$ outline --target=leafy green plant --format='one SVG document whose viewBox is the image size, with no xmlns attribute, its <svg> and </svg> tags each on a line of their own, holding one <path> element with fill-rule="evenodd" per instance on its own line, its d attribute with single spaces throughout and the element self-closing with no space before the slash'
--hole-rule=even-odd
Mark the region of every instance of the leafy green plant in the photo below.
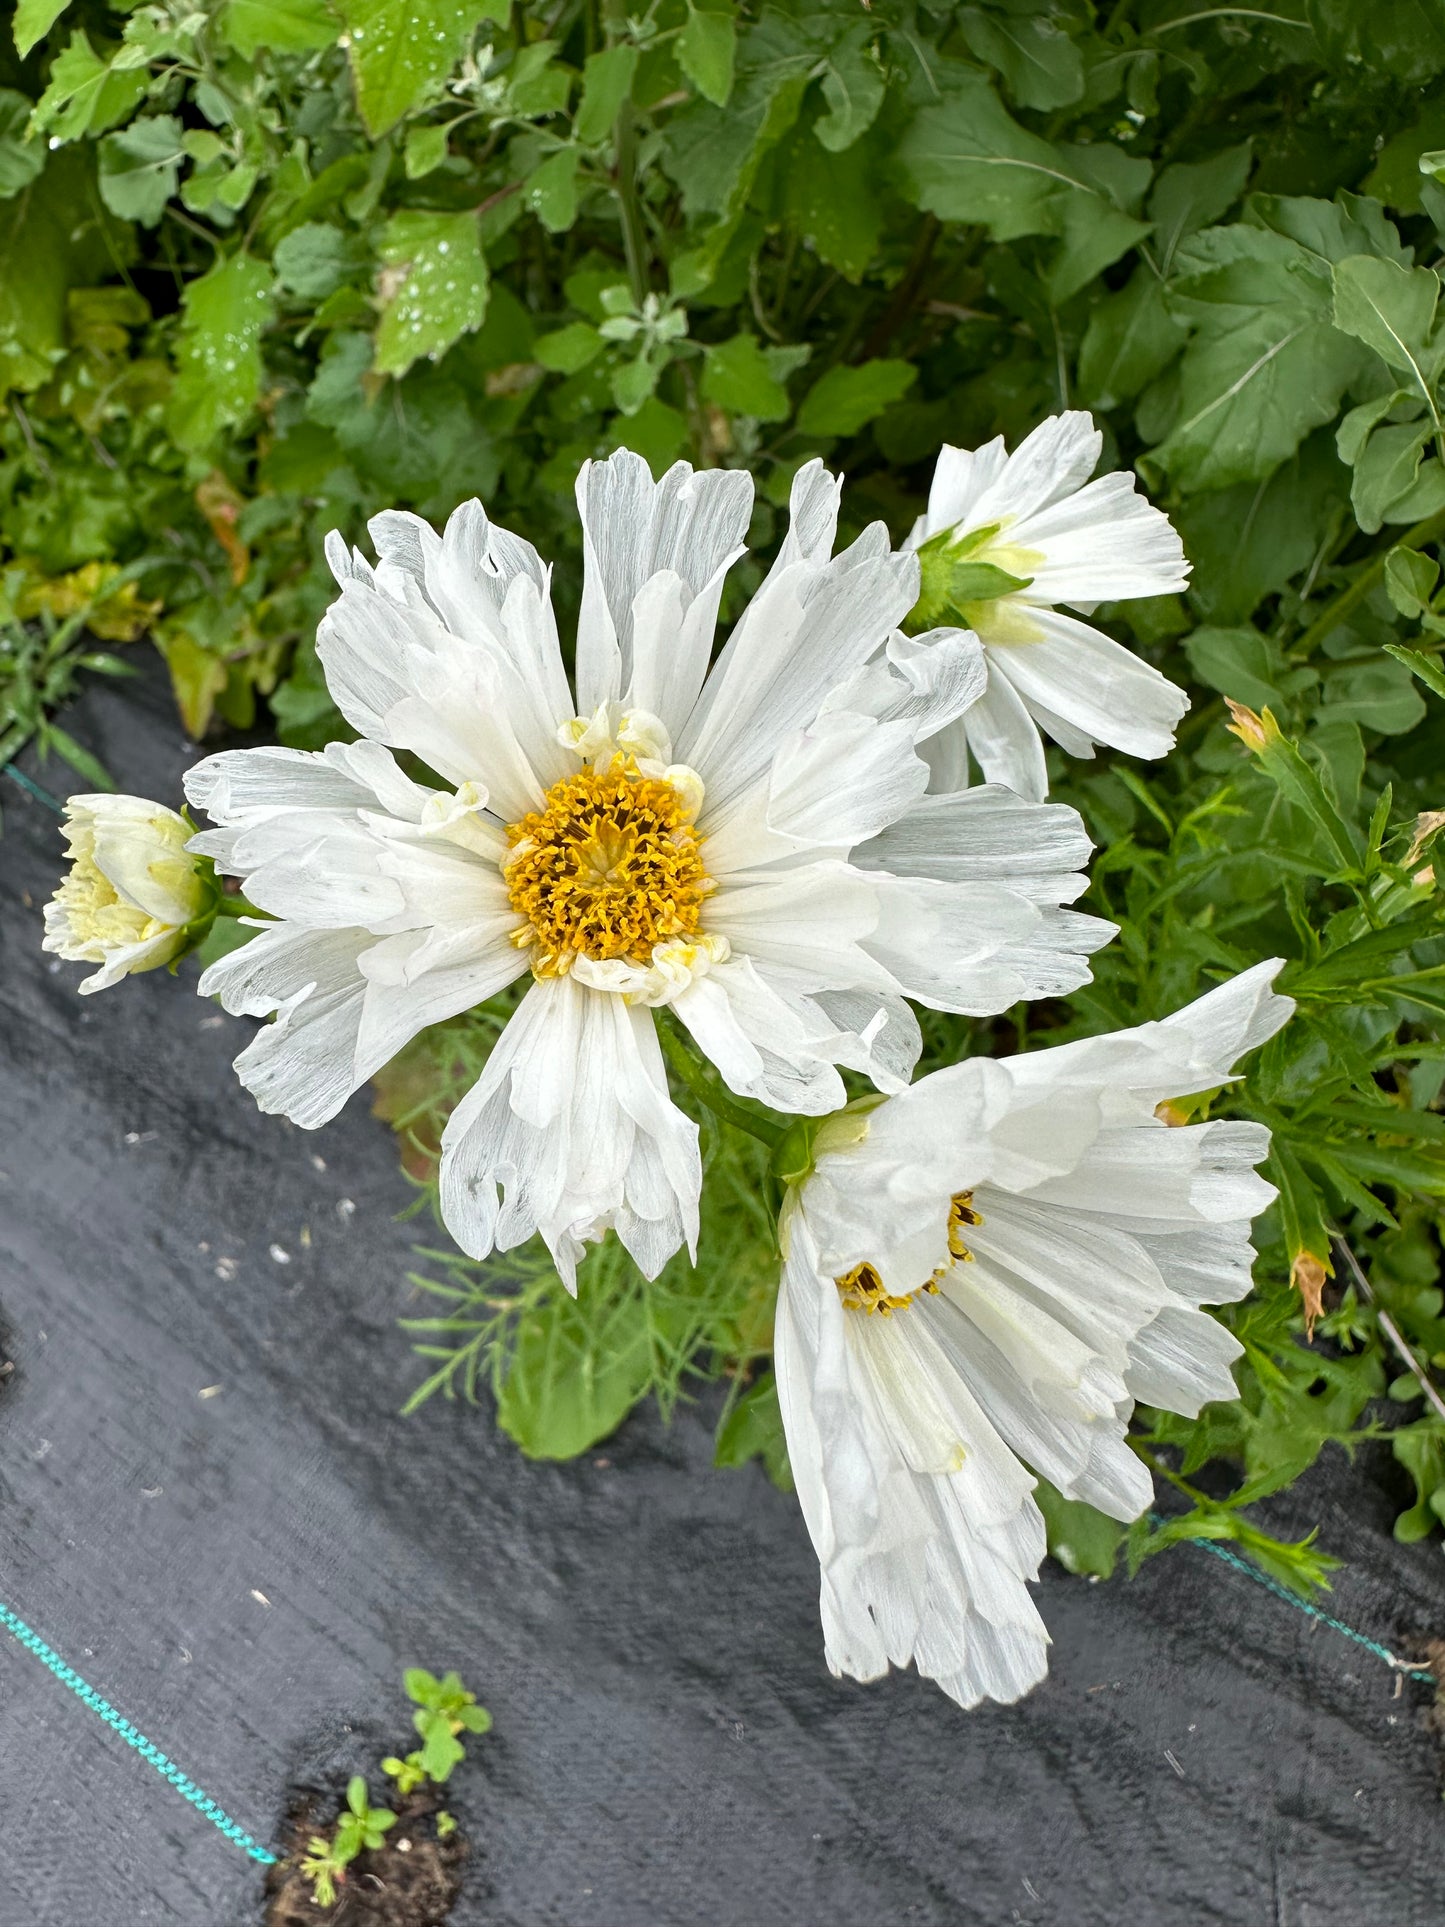
<svg viewBox="0 0 1445 1927">
<path fill-rule="evenodd" d="M 364 1851 L 375 1851 L 383 1845 L 387 1831 L 396 1824 L 397 1814 L 387 1809 L 371 1809 L 365 1777 L 355 1775 L 348 1783 L 345 1809 L 330 1840 L 323 1836 L 312 1837 L 308 1854 L 301 1861 L 301 1871 L 312 1884 L 317 1905 L 327 1909 L 337 1903 L 339 1885 L 344 1883 L 347 1868 Z"/>
<path fill-rule="evenodd" d="M 1141 1415 L 1138 1443 L 1179 1480 L 1169 1533 L 1264 1530 L 1242 1515 L 1320 1455 L 1390 1431 L 1414 1535 L 1445 1509 L 1445 1421 L 1430 1395 L 1445 1355 L 1439 1300 L 1445 944 L 1439 935 L 1440 703 L 1445 697 L 1445 331 L 1438 294 L 1445 220 L 1445 29 L 1411 0 L 1282 0 L 1266 9 L 1058 0 L 747 0 L 552 0 L 548 6 L 481 0 L 210 0 L 119 8 L 21 0 L 0 69 L 0 563 L 27 641 L 90 571 L 122 571 L 165 656 L 188 729 L 252 725 L 266 702 L 285 741 L 311 747 L 340 732 L 310 642 L 330 592 L 320 537 L 399 504 L 438 519 L 473 492 L 555 560 L 564 631 L 581 570 L 571 491 L 578 462 L 626 443 L 652 461 L 747 466 L 758 481 L 752 560 L 734 572 L 723 616 L 757 583 L 797 466 L 815 454 L 848 471 L 844 536 L 877 516 L 901 539 L 920 512 L 939 445 L 1011 441 L 1058 408 L 1088 407 L 1106 428 L 1106 462 L 1132 464 L 1181 529 L 1194 569 L 1188 593 L 1099 612 L 1195 700 L 1167 761 L 1051 759 L 1054 793 L 1082 810 L 1097 843 L 1090 905 L 1121 925 L 1086 992 L 991 1023 L 928 1019 L 928 1066 L 1166 1014 L 1225 973 L 1280 954 L 1301 1013 L 1234 1088 L 1196 1104 L 1270 1124 L 1280 1202 L 1266 1223 L 1256 1296 L 1225 1313 L 1245 1345 L 1238 1402 L 1187 1422 Z M 761 1148 L 735 1123 L 710 1119 L 701 1258 L 645 1286 L 610 1247 L 588 1258 L 576 1304 L 530 1250 L 486 1271 L 437 1252 L 418 1283 L 436 1313 L 410 1321 L 431 1373 L 418 1394 L 495 1390 L 503 1425 L 530 1452 L 582 1451 L 654 1392 L 666 1409 L 708 1377 L 727 1381 L 717 1456 L 786 1470 L 766 1363 L 774 1256 L 760 1197 Z M 424 1205 L 443 1121 L 507 1015 L 501 1004 L 429 1033 L 382 1079 Z M 946 544 L 924 557 L 928 594 L 960 614 L 1010 587 Z M 10 677 L 33 730 L 70 686 L 32 667 Z M 1055 1539 L 1100 1569 L 1120 1543 L 1063 1515 Z M 1284 1550 L 1270 1569 L 1318 1579 L 1318 1554 Z"/>
</svg>

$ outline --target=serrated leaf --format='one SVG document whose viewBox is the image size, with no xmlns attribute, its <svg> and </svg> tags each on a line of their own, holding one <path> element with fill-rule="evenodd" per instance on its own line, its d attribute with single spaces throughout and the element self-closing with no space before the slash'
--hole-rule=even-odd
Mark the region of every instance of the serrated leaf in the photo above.
<svg viewBox="0 0 1445 1927">
<path fill-rule="evenodd" d="M 584 67 L 582 94 L 573 129 L 575 138 L 587 146 L 600 143 L 610 134 L 622 105 L 629 96 L 639 57 L 637 47 L 631 43 L 622 43 L 589 56 Z"/>
<path fill-rule="evenodd" d="M 177 376 L 167 414 L 169 429 L 181 447 L 200 451 L 209 447 L 223 429 L 243 421 L 258 400 L 262 376 L 260 338 L 274 311 L 273 278 L 270 266 L 241 252 L 218 260 L 208 273 L 186 284 L 182 299 L 183 317 L 176 350 Z"/>
<path fill-rule="evenodd" d="M 1445 698 L 1445 672 L 1437 660 L 1422 653 L 1397 645 L 1385 644 L 1385 651 L 1440 697 Z"/>
<path fill-rule="evenodd" d="M 153 227 L 158 223 L 177 186 L 182 155 L 183 124 L 172 115 L 142 117 L 120 132 L 107 136 L 100 144 L 99 190 L 106 205 L 117 216 Z"/>
<path fill-rule="evenodd" d="M 853 367 L 835 367 L 824 374 L 807 393 L 799 410 L 796 426 L 799 433 L 806 436 L 841 436 L 852 435 L 910 389 L 918 371 L 911 364 L 900 360 L 878 359 Z"/>
<path fill-rule="evenodd" d="M 220 16 L 220 36 L 244 59 L 251 60 L 262 48 L 284 53 L 299 53 L 323 48 L 336 43 L 342 29 L 326 0 L 229 0 Z"/>
<path fill-rule="evenodd" d="M 335 0 L 345 28 L 358 108 L 372 137 L 388 132 L 404 115 L 436 97 L 481 19 L 497 16 L 487 0 Z"/>
<path fill-rule="evenodd" d="M 383 229 L 378 250 L 384 265 L 376 282 L 381 316 L 375 335 L 375 371 L 399 376 L 422 356 L 435 360 L 465 333 L 479 328 L 486 314 L 489 278 L 475 215 L 468 211 L 448 214 L 404 209 L 391 216 Z"/>
<path fill-rule="evenodd" d="M 688 0 L 688 17 L 676 46 L 677 59 L 682 71 L 707 101 L 719 107 L 727 106 L 733 87 L 736 50 L 736 22 L 730 0 L 700 4 L 695 0 Z"/>
<path fill-rule="evenodd" d="M 95 54 L 85 33 L 77 30 L 52 64 L 48 84 L 35 107 L 31 125 L 36 132 L 49 132 L 55 141 L 65 143 L 79 138 L 86 133 L 99 134 L 127 117 L 145 94 L 148 77 L 142 69 L 118 72 Z"/>
<path fill-rule="evenodd" d="M 23 59 L 40 42 L 65 10 L 70 0 L 18 0 L 12 24 L 13 37 L 17 52 Z"/>
</svg>

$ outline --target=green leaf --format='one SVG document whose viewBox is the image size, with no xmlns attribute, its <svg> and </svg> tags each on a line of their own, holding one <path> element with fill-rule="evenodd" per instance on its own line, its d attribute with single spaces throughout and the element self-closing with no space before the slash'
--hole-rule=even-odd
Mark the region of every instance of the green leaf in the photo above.
<svg viewBox="0 0 1445 1927">
<path fill-rule="evenodd" d="M 437 169 L 447 157 L 449 130 L 447 125 L 416 125 L 408 129 L 403 154 L 405 175 L 409 180 L 423 178 Z"/>
<path fill-rule="evenodd" d="M 379 254 L 384 265 L 378 278 L 378 302 L 381 312 L 375 338 L 375 369 L 380 374 L 400 375 L 422 356 L 436 361 L 460 336 L 481 326 L 487 309 L 488 277 L 476 216 L 468 210 L 452 214 L 402 209 L 390 217 L 380 235 Z"/>
<path fill-rule="evenodd" d="M 757 1457 L 771 1482 L 784 1492 L 794 1489 L 774 1374 L 768 1371 L 738 1399 L 719 1428 L 715 1440 L 714 1465 L 737 1469 Z"/>
<path fill-rule="evenodd" d="M 34 110 L 31 127 L 38 132 L 48 131 L 60 143 L 76 140 L 86 133 L 100 133 L 129 115 L 147 90 L 147 75 L 143 70 L 115 71 L 95 54 L 85 33 L 77 30 L 51 67 L 49 81 Z"/>
<path fill-rule="evenodd" d="M 1107 1579 L 1112 1576 L 1128 1529 L 1084 1502 L 1067 1500 L 1050 1484 L 1041 1478 L 1036 1481 L 1034 1497 L 1044 1517 L 1050 1554 L 1070 1572 Z"/>
<path fill-rule="evenodd" d="M 605 343 L 596 328 L 587 322 L 574 322 L 563 328 L 537 338 L 533 349 L 534 359 L 545 368 L 566 374 L 573 373 L 589 364 L 602 352 Z"/>
<path fill-rule="evenodd" d="M 1408 375 L 1419 393 L 1433 410 L 1433 386 L 1441 358 L 1440 348 L 1429 345 L 1440 289 L 1439 278 L 1426 268 L 1409 269 L 1371 255 L 1361 255 L 1333 265 L 1333 314 L 1336 327 L 1369 345 L 1391 367 Z"/>
<path fill-rule="evenodd" d="M 719 107 L 727 106 L 733 88 L 736 48 L 736 22 L 730 0 L 688 0 L 687 20 L 676 44 L 677 59 L 682 71 L 707 101 Z"/>
<path fill-rule="evenodd" d="M 584 66 L 582 95 L 573 127 L 574 137 L 586 146 L 600 143 L 610 135 L 623 102 L 629 98 L 639 56 L 635 44 L 623 43 L 591 55 Z"/>
<path fill-rule="evenodd" d="M 707 347 L 701 390 L 702 396 L 730 413 L 752 417 L 760 421 L 782 421 L 791 413 L 791 404 L 786 390 L 773 374 L 755 336 L 740 333 L 724 343 Z"/>
<path fill-rule="evenodd" d="M 289 54 L 318 50 L 336 43 L 340 33 L 338 22 L 325 0 L 229 0 L 220 16 L 220 34 L 230 47 L 248 61 L 262 49 Z"/>
<path fill-rule="evenodd" d="M 712 213 L 725 222 L 740 212 L 765 154 L 793 126 L 818 55 L 802 27 L 782 14 L 768 11 L 739 37 L 737 77 L 725 111 L 706 99 L 679 110 L 667 126 L 665 168 L 682 190 L 684 210 L 689 217 Z"/>
<path fill-rule="evenodd" d="M 522 1320 L 498 1397 L 498 1423 L 529 1457 L 548 1459 L 574 1458 L 617 1428 L 649 1383 L 649 1341 L 632 1294 L 605 1299 L 584 1267 L 576 1301 L 561 1288 Z"/>
<path fill-rule="evenodd" d="M 12 26 L 13 37 L 17 52 L 23 59 L 44 38 L 54 23 L 66 9 L 69 0 L 17 0 Z"/>
<path fill-rule="evenodd" d="M 804 245 L 851 281 L 859 281 L 877 253 L 883 224 L 883 207 L 877 191 L 879 169 L 873 141 L 860 141 L 839 154 L 829 154 L 811 137 L 799 131 L 791 139 L 782 171 L 788 216 Z"/>
<path fill-rule="evenodd" d="M 1187 326 L 1170 312 L 1160 278 L 1141 265 L 1123 289 L 1103 299 L 1093 307 L 1080 351 L 1079 380 L 1081 397 L 1099 409 L 1111 409 L 1140 393 L 1177 356 L 1188 336 Z"/>
<path fill-rule="evenodd" d="M 852 435 L 905 393 L 912 385 L 917 372 L 912 364 L 900 360 L 878 359 L 853 367 L 838 366 L 826 372 L 808 392 L 799 410 L 796 427 L 801 435 L 830 437 Z"/>
<path fill-rule="evenodd" d="M 1330 284 L 1301 243 L 1273 231 L 1241 225 L 1206 230 L 1180 244 L 1170 304 L 1195 330 L 1179 369 L 1179 405 L 1177 421 L 1151 458 L 1181 487 L 1202 489 L 1262 478 L 1291 457 L 1312 429 L 1334 418 L 1343 391 L 1360 370 L 1361 348 L 1334 329 L 1330 312 Z"/>
<path fill-rule="evenodd" d="M 1385 644 L 1385 652 L 1399 662 L 1438 696 L 1445 698 L 1445 671 L 1436 659 L 1398 645 Z"/>
<path fill-rule="evenodd" d="M 465 1747 L 453 1734 L 446 1720 L 432 1715 L 424 1731 L 420 1724 L 425 1715 L 417 1715 L 418 1730 L 424 1733 L 421 1751 L 421 1764 L 428 1777 L 436 1784 L 445 1784 L 453 1768 L 465 1759 Z"/>
<path fill-rule="evenodd" d="M 1427 1537 L 1445 1521 L 1445 1427 L 1437 1418 L 1429 1417 L 1393 1431 L 1391 1445 L 1395 1459 L 1409 1474 L 1415 1486 L 1415 1503 L 1397 1517 L 1394 1528 L 1395 1538 L 1407 1544 Z"/>
<path fill-rule="evenodd" d="M 127 259 L 121 240 L 124 230 L 106 233 L 95 197 L 94 177 L 87 156 L 75 150 L 50 156 L 43 171 L 26 192 L 0 203 L 0 396 L 13 389 L 32 390 L 46 383 L 66 344 L 67 299 L 69 290 L 94 280 L 97 260 L 107 260 L 113 248 Z"/>
<path fill-rule="evenodd" d="M 272 256 L 279 281 L 290 292 L 307 301 L 321 302 L 364 266 L 368 254 L 358 237 L 327 223 L 308 222 L 294 228 L 277 243 Z"/>
<path fill-rule="evenodd" d="M 549 233 L 559 233 L 570 229 L 576 220 L 578 201 L 577 173 L 581 157 L 576 148 L 566 147 L 554 153 L 529 175 L 525 189 L 525 198 Z"/>
<path fill-rule="evenodd" d="M 617 444 L 642 455 L 656 473 L 660 473 L 683 451 L 688 441 L 688 423 L 681 413 L 652 395 L 628 418 L 619 419 L 612 425 Z"/>
<path fill-rule="evenodd" d="M 460 59 L 479 21 L 495 14 L 485 0 L 336 0 L 337 10 L 345 26 L 358 107 L 368 130 L 374 137 L 388 132 L 404 115 L 438 97 L 442 84 Z"/>
<path fill-rule="evenodd" d="M 1084 94 L 1084 60 L 1079 46 L 1063 29 L 1039 12 L 993 13 L 967 6 L 959 14 L 959 28 L 971 52 L 998 72 L 1013 100 L 1021 107 L 1047 111 L 1074 103 Z"/>
<path fill-rule="evenodd" d="M 43 169 L 46 158 L 46 144 L 38 139 L 26 140 L 25 136 L 32 105 L 26 96 L 0 87 L 0 201 L 15 195 L 37 178 Z"/>
<path fill-rule="evenodd" d="M 1381 427 L 1372 432 L 1355 462 L 1351 497 L 1358 523 L 1368 534 L 1377 531 L 1396 504 L 1413 489 L 1431 432 L 1429 421 Z"/>
<path fill-rule="evenodd" d="M 828 111 L 816 120 L 812 130 L 818 141 L 831 153 L 846 150 L 866 132 L 877 116 L 886 92 L 884 74 L 873 46 L 875 27 L 864 19 L 831 44 L 825 56 L 822 77 L 822 92 Z"/>
<path fill-rule="evenodd" d="M 142 117 L 120 132 L 108 135 L 100 144 L 99 188 L 104 203 L 117 216 L 155 227 L 177 186 L 182 153 L 183 124 L 172 115 Z"/>
<path fill-rule="evenodd" d="M 1392 605 L 1402 614 L 1417 620 L 1426 610 L 1439 580 L 1440 566 L 1438 562 L 1414 549 L 1396 545 L 1386 556 L 1384 571 L 1385 586 Z"/>
<path fill-rule="evenodd" d="M 918 114 L 899 147 L 899 161 L 904 184 L 918 206 L 942 219 L 983 226 L 995 241 L 1008 241 L 1032 234 L 1051 234 L 1059 232 L 1058 200 L 1081 186 L 1066 170 L 1056 150 L 1047 141 L 1023 128 L 1007 114 L 986 79 L 966 75 L 942 102 Z"/>
<path fill-rule="evenodd" d="M 242 422 L 256 403 L 262 379 L 261 335 L 273 316 L 273 277 L 269 266 L 243 253 L 219 259 L 207 274 L 186 284 L 182 299 L 183 317 L 176 352 L 177 376 L 166 420 L 180 447 L 200 451 L 209 447 L 223 429 Z"/>
<path fill-rule="evenodd" d="M 1162 169 L 1149 199 L 1148 212 L 1155 229 L 1155 242 L 1163 271 L 1167 274 L 1181 240 L 1220 219 L 1242 194 L 1252 161 L 1252 145 L 1247 141 L 1196 163 L 1176 163 Z"/>
</svg>

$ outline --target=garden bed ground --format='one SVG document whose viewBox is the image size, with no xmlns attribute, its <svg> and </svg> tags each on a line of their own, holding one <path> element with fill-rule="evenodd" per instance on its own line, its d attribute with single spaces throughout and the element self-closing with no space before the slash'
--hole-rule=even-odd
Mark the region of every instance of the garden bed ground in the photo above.
<svg viewBox="0 0 1445 1927">
<path fill-rule="evenodd" d="M 1424 1719 L 1429 1693 L 1236 1573 L 1189 1547 L 1162 1555 L 1134 1581 L 1091 1586 L 1049 1567 L 1041 1591 L 1055 1641 L 1052 1679 L 1022 1707 L 964 1714 L 911 1676 L 864 1688 L 831 1681 L 822 1663 L 814 1565 L 794 1504 L 755 1471 L 710 1472 L 708 1428 L 684 1413 L 670 1431 L 641 1415 L 600 1453 L 564 1467 L 524 1462 L 482 1411 L 438 1405 L 398 1418 L 416 1372 L 394 1323 L 420 1225 L 394 1221 L 409 1197 L 389 1135 L 360 1102 L 315 1138 L 258 1114 L 228 1067 L 246 1032 L 161 972 L 90 1000 L 38 950 L 40 906 L 61 866 L 55 816 L 6 780 L 0 856 L 0 1326 L 17 1368 L 0 1396 L 0 1597 L 260 1839 L 282 1840 L 294 1790 L 371 1772 L 405 1729 L 403 1666 L 457 1667 L 496 1716 L 446 1793 L 472 1846 L 452 1927 L 985 1927 L 1103 1927 L 1121 1919 L 1161 1927 L 1437 1927 L 1442 1913 L 1439 1756 Z M 265 1877 L 7 1636 L 0 1637 L 0 1927 L 259 1927 Z M 1346 1560 L 1330 1609 L 1398 1650 L 1442 1630 L 1441 1548 L 1393 1543 L 1394 1473 L 1386 1452 L 1367 1448 L 1353 1468 L 1336 1459 L 1266 1511 L 1277 1533 L 1309 1529 Z M 124 786 L 175 802 L 188 757 L 160 676 L 90 694 L 70 722 Z"/>
</svg>

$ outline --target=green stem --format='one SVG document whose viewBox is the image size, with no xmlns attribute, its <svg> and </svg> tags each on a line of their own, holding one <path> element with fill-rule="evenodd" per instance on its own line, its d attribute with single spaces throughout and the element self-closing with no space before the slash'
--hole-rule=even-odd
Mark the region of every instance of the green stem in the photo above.
<svg viewBox="0 0 1445 1927">
<path fill-rule="evenodd" d="M 698 1059 L 683 1038 L 675 1020 L 669 1013 L 661 1011 L 657 1028 L 664 1055 L 669 1065 L 703 1105 L 717 1117 L 758 1140 L 772 1151 L 777 1149 L 786 1128 L 749 1109 L 729 1092 L 714 1068 Z"/>
<path fill-rule="evenodd" d="M 1338 594 L 1291 648 L 1290 656 L 1296 660 L 1310 655 L 1374 588 L 1382 578 L 1388 554 L 1397 547 L 1415 550 L 1445 533 L 1445 508 L 1409 528 L 1398 542 L 1380 550 L 1352 581 Z"/>
<path fill-rule="evenodd" d="M 248 917 L 268 918 L 268 913 L 257 908 L 240 892 L 223 891 L 216 905 L 216 916 L 237 918 Z"/>
<path fill-rule="evenodd" d="M 634 303 L 640 310 L 648 291 L 647 248 L 637 188 L 635 117 L 632 102 L 628 98 L 620 106 L 615 127 L 616 189 L 620 209 L 624 248 Z"/>
</svg>

